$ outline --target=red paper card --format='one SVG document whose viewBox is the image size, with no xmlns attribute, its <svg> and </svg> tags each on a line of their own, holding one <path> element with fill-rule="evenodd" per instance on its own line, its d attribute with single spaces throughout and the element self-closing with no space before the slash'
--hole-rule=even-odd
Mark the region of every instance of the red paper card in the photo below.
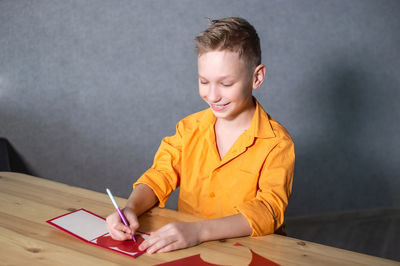
<svg viewBox="0 0 400 266">
<path fill-rule="evenodd" d="M 220 265 L 207 262 L 203 260 L 200 256 L 200 254 L 199 254 L 187 257 L 164 263 L 156 265 L 159 266 L 174 266 L 172 265 L 186 266 L 184 265 L 191 266 L 195 265 L 198 266 L 220 266 Z M 251 249 L 249 249 L 252 255 L 252 259 L 249 265 L 247 266 L 278 266 L 280 265 L 256 253 Z M 243 245 L 239 243 L 235 243 L 234 246 L 243 246 Z"/>
<path fill-rule="evenodd" d="M 75 211 L 68 213 L 46 221 L 46 222 L 55 227 L 74 236 L 75 237 L 86 242 L 87 243 L 98 246 L 132 257 L 137 257 L 144 253 L 144 251 L 139 251 L 138 247 L 148 236 L 148 234 L 142 233 L 138 233 L 135 235 L 136 243 L 131 240 L 125 241 L 117 241 L 112 239 L 108 232 L 104 218 L 84 209 L 80 209 Z"/>
</svg>

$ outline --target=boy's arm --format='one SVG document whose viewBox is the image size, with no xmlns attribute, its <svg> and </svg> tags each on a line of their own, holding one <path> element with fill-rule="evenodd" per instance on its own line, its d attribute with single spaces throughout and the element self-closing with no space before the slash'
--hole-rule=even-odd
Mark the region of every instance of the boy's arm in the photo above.
<svg viewBox="0 0 400 266">
<path fill-rule="evenodd" d="M 294 168 L 295 155 L 293 142 L 288 135 L 279 140 L 276 146 L 270 150 L 259 175 L 258 186 L 258 190 L 254 198 L 238 205 L 235 209 L 244 216 L 246 217 L 253 230 L 251 236 L 260 236 L 273 233 L 284 224 L 284 215 L 290 196 L 292 188 Z"/>
<path fill-rule="evenodd" d="M 155 194 L 151 188 L 144 184 L 138 184 L 132 192 L 130 196 L 127 201 L 125 208 L 122 210 L 129 224 L 129 227 L 124 225 L 121 220 L 117 212 L 115 212 L 108 216 L 106 220 L 107 227 L 113 239 L 118 240 L 124 240 L 131 239 L 131 235 L 134 234 L 139 227 L 138 217 L 156 204 L 158 200 Z"/>
<path fill-rule="evenodd" d="M 128 209 L 132 210 L 135 214 L 137 216 L 139 216 L 152 207 L 158 202 L 158 200 L 154 192 L 150 187 L 145 184 L 138 184 L 134 189 L 131 194 L 127 201 L 126 205 L 124 209 Z"/>
<path fill-rule="evenodd" d="M 164 207 L 170 194 L 179 186 L 180 179 L 181 157 L 183 137 L 182 138 L 183 127 L 183 123 L 179 122 L 176 127 L 176 133 L 172 136 L 163 138 L 159 147 L 155 155 L 153 165 L 132 185 L 135 187 L 140 184 L 146 184 L 155 194 L 159 203 L 159 207 Z"/>
<path fill-rule="evenodd" d="M 133 191 L 128 199 L 126 207 L 122 210 L 129 223 L 129 227 L 122 224 L 120 218 L 116 212 L 107 217 L 107 227 L 112 237 L 116 240 L 126 240 L 131 238 L 131 234 L 135 232 L 139 227 L 139 225 L 137 217 L 152 207 L 158 202 L 160 207 L 164 206 L 170 194 L 179 185 L 179 177 L 181 153 L 183 125 L 181 122 L 177 124 L 176 133 L 174 136 L 164 138 L 155 156 L 153 165 L 135 182 Z"/>
<path fill-rule="evenodd" d="M 246 218 L 242 214 L 238 214 L 229 216 L 215 219 L 204 220 L 199 222 L 201 226 L 200 235 L 200 241 L 202 242 L 220 239 L 229 238 L 233 238 L 237 237 L 248 236 L 252 233 L 252 229 Z"/>
<path fill-rule="evenodd" d="M 139 248 L 142 250 L 147 250 L 148 253 L 161 252 L 167 252 L 173 250 L 180 249 L 193 246 L 205 241 L 246 236 L 251 234 L 252 230 L 246 218 L 241 214 L 234 215 L 221 218 L 206 220 L 195 222 L 177 222 L 166 225 L 155 232 L 151 233 L 150 237 L 141 244 Z"/>
<path fill-rule="evenodd" d="M 291 191 L 292 185 L 294 165 L 294 144 L 290 138 L 286 138 L 276 145 L 270 153 L 260 174 L 259 186 L 260 188 L 255 198 L 241 204 L 237 208 L 238 214 L 222 218 L 190 223 L 173 223 L 165 226 L 152 234 L 140 247 L 143 250 L 148 249 L 148 253 L 159 252 L 163 252 L 193 246 L 204 241 L 245 236 L 250 235 L 254 236 L 272 233 L 283 223 L 285 211 Z"/>
</svg>

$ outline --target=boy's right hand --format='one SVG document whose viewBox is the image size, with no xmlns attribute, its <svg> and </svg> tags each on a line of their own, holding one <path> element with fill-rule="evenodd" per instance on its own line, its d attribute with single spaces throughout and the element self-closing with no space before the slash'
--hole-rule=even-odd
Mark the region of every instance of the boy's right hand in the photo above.
<svg viewBox="0 0 400 266">
<path fill-rule="evenodd" d="M 112 238 L 115 240 L 123 241 L 124 240 L 132 239 L 132 234 L 135 234 L 136 230 L 139 228 L 139 224 L 137 216 L 132 209 L 128 208 L 123 208 L 125 209 L 121 210 L 129 224 L 129 227 L 123 224 L 119 215 L 117 211 L 116 211 L 110 215 L 106 218 L 106 224 L 109 232 Z"/>
</svg>

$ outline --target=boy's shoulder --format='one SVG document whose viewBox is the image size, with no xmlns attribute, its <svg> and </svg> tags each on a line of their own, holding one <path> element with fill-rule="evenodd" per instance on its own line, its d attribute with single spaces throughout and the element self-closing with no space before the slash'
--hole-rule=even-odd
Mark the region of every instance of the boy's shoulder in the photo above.
<svg viewBox="0 0 400 266">
<path fill-rule="evenodd" d="M 210 108 L 204 110 L 194 113 L 193 113 L 185 117 L 178 122 L 178 127 L 182 127 L 185 131 L 189 130 L 194 130 L 199 128 L 203 125 L 205 124 L 212 123 L 214 118 L 213 114 Z"/>
<path fill-rule="evenodd" d="M 277 141 L 287 141 L 292 142 L 292 139 L 288 131 L 281 123 L 276 120 L 268 113 L 262 108 L 262 107 L 258 102 L 259 110 L 259 117 L 261 118 L 258 126 L 263 128 L 263 129 L 267 131 L 271 131 L 273 138 Z M 263 131 L 262 128 L 261 131 Z M 265 134 L 268 135 L 270 134 Z"/>
<path fill-rule="evenodd" d="M 275 135 L 278 139 L 282 138 L 286 138 L 291 139 L 291 137 L 289 133 L 285 127 L 280 123 L 268 114 L 269 122 L 273 131 Z"/>
</svg>

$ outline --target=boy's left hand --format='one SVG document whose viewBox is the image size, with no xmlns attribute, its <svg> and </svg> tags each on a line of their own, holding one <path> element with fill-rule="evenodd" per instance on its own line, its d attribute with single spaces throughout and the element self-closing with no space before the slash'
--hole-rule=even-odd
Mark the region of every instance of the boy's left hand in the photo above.
<svg viewBox="0 0 400 266">
<path fill-rule="evenodd" d="M 138 247 L 142 251 L 147 249 L 148 253 L 162 252 L 166 252 L 174 250 L 179 249 L 185 248 L 197 245 L 201 242 L 200 238 L 201 226 L 199 222 L 176 222 L 165 225 L 161 228 L 155 232 L 152 232 L 148 238 Z"/>
</svg>

